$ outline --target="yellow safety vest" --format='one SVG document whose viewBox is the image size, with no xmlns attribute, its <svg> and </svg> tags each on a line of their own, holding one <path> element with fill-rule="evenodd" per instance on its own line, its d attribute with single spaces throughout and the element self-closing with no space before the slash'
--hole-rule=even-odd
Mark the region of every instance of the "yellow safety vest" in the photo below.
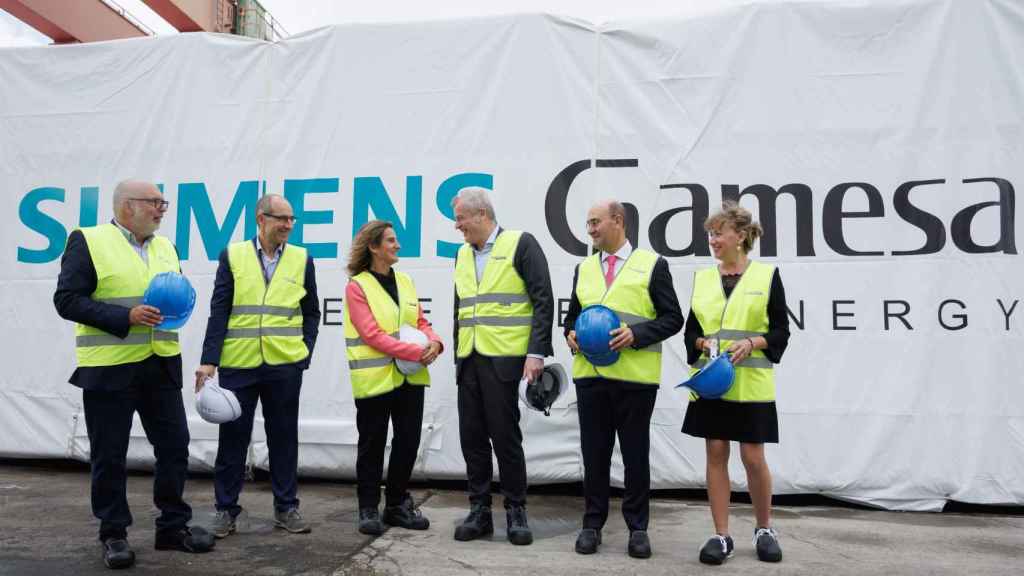
<svg viewBox="0 0 1024 576">
<path fill-rule="evenodd" d="M 716 266 L 695 272 L 691 307 L 704 332 L 704 338 L 713 338 L 719 340 L 719 352 L 724 353 L 735 340 L 765 335 L 768 331 L 768 318 L 767 307 L 775 266 L 751 261 L 727 299 L 725 295 L 720 274 Z M 735 378 L 732 388 L 720 399 L 737 402 L 767 402 L 775 400 L 775 389 L 773 365 L 762 350 L 753 350 L 749 356 L 735 366 Z M 704 353 L 691 368 L 691 375 L 695 373 L 710 360 Z M 691 400 L 696 399 L 696 395 L 691 393 Z"/>
<path fill-rule="evenodd" d="M 180 265 L 174 245 L 166 237 L 154 236 L 147 245 L 148 263 L 143 261 L 119 228 L 112 223 L 81 229 L 97 276 L 97 287 L 90 297 L 94 300 L 124 307 L 129 309 L 142 303 L 142 297 L 152 278 L 163 272 L 180 272 Z M 180 354 L 177 332 L 152 329 L 146 326 L 131 326 L 129 334 L 123 339 L 91 326 L 76 324 L 76 353 L 78 365 L 82 367 L 111 366 L 141 361 L 153 354 L 166 357 Z"/>
<path fill-rule="evenodd" d="M 514 257 L 522 232 L 505 230 L 498 235 L 487 260 L 481 282 L 477 283 L 474 249 L 467 243 L 461 246 L 457 256 L 455 272 L 455 287 L 459 300 L 457 357 L 466 359 L 474 350 L 481 355 L 492 357 L 521 357 L 527 354 L 531 333 L 533 306 L 527 293 L 525 283 L 514 268 Z"/>
<path fill-rule="evenodd" d="M 359 399 L 385 394 L 401 386 L 404 380 L 411 384 L 426 386 L 430 384 L 430 375 L 426 367 L 410 375 L 404 375 L 399 371 L 393 358 L 373 348 L 363 341 L 351 320 L 347 304 L 344 308 L 344 332 L 350 377 L 354 398 Z M 352 277 L 351 281 L 356 282 L 364 292 L 371 311 L 379 327 L 394 338 L 398 338 L 401 325 L 417 327 L 419 312 L 419 302 L 417 292 L 410 276 L 396 270 L 395 274 L 398 291 L 399 303 L 395 302 L 371 272 L 365 271 Z"/>
<path fill-rule="evenodd" d="M 600 253 L 591 255 L 580 264 L 576 287 L 576 295 L 582 308 L 595 304 L 602 304 L 615 311 L 625 325 L 632 325 L 656 319 L 657 314 L 649 293 L 650 280 L 658 257 L 654 252 L 636 248 L 622 265 L 611 286 L 606 288 L 605 278 L 601 266 Z M 597 367 L 590 363 L 582 353 L 575 354 L 573 364 L 573 379 L 601 377 L 615 380 L 655 385 L 660 385 L 662 350 L 662 343 L 658 342 L 642 349 L 625 348 L 620 351 L 619 359 L 609 366 Z"/>
<path fill-rule="evenodd" d="M 307 249 L 286 243 L 269 283 L 265 280 L 262 263 L 252 240 L 231 243 L 228 248 L 228 262 L 235 282 L 232 305 L 219 366 L 226 368 L 254 368 L 263 364 L 278 365 L 300 362 L 308 357 L 310 352 L 303 339 L 303 317 L 300 303 L 307 293 L 304 286 L 307 257 Z"/>
</svg>

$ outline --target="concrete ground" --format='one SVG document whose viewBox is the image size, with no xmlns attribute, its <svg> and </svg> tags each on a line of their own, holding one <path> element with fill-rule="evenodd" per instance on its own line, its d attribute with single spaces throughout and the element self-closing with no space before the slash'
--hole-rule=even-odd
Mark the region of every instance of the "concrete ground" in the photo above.
<svg viewBox="0 0 1024 576">
<path fill-rule="evenodd" d="M 618 511 L 620 500 L 614 500 L 600 551 L 592 556 L 578 556 L 573 550 L 583 499 L 543 487 L 530 494 L 529 517 L 536 539 L 531 547 L 515 547 L 504 541 L 504 518 L 496 513 L 496 534 L 488 540 L 465 543 L 452 540 L 453 528 L 466 512 L 466 498 L 458 489 L 420 487 L 413 494 L 433 526 L 423 533 L 393 528 L 377 539 L 358 534 L 354 484 L 322 481 L 300 482 L 303 515 L 314 525 L 312 534 L 292 535 L 273 529 L 269 481 L 249 482 L 241 498 L 248 515 L 240 520 L 240 532 L 218 542 L 216 549 L 205 556 L 153 550 L 155 509 L 151 500 L 152 477 L 140 472 L 129 477 L 129 501 L 136 521 L 128 536 L 137 556 L 134 573 L 282 575 L 303 574 L 353 575 L 578 574 L 586 576 L 640 574 L 799 574 L 837 576 L 873 574 L 984 575 L 1024 573 L 1024 514 L 1008 514 L 898 513 L 829 506 L 777 506 L 774 516 L 785 558 L 774 566 L 758 562 L 751 547 L 752 515 L 749 505 L 734 505 L 731 526 L 737 546 L 736 556 L 720 568 L 700 565 L 697 552 L 710 533 L 710 515 L 706 501 L 661 497 L 652 500 L 651 537 L 654 556 L 646 561 L 629 558 L 625 552 L 627 534 Z M 106 574 L 96 536 L 97 524 L 89 508 L 89 471 L 80 465 L 5 462 L 0 462 L 0 575 Z M 186 497 L 195 510 L 194 524 L 208 524 L 212 515 L 212 478 L 200 476 L 189 478 Z"/>
</svg>

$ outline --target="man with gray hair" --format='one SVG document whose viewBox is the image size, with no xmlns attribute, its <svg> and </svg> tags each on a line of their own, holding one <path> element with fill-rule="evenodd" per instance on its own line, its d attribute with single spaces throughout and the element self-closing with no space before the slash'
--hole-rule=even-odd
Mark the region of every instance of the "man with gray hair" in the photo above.
<svg viewBox="0 0 1024 576">
<path fill-rule="evenodd" d="M 455 531 L 455 540 L 472 540 L 494 532 L 491 509 L 492 451 L 497 458 L 507 523 L 507 538 L 512 544 L 525 545 L 533 542 L 526 514 L 526 472 L 521 430 L 519 426 L 518 385 L 522 378 L 531 381 L 541 376 L 544 357 L 552 355 L 551 334 L 554 307 L 549 272 L 545 256 L 537 240 L 529 233 L 502 229 L 496 224 L 494 209 L 486 193 L 479 189 L 464 189 L 453 201 L 456 226 L 467 242 L 458 251 L 455 270 L 454 339 L 457 346 L 456 373 L 461 448 L 466 462 L 471 512 Z"/>
<path fill-rule="evenodd" d="M 134 412 L 138 413 L 154 452 L 154 502 L 161 514 L 156 518 L 156 549 L 204 553 L 214 547 L 213 537 L 200 527 L 188 527 L 193 512 L 182 496 L 187 473 L 189 435 L 182 397 L 182 365 L 177 332 L 155 328 L 164 320 L 158 308 L 140 303 L 151 279 L 162 272 L 181 272 L 175 247 L 167 238 L 155 235 L 169 204 L 152 182 L 127 180 L 116 185 L 113 202 L 114 216 L 110 223 L 74 230 L 69 236 L 62 259 L 54 303 L 60 317 L 75 322 L 77 366 L 69 382 L 82 389 L 82 401 L 90 447 L 92 510 L 100 521 L 99 538 L 102 543 L 104 564 L 110 568 L 127 568 L 135 562 L 135 553 L 127 543 L 127 527 L 133 523 L 126 496 L 126 459 Z"/>
<path fill-rule="evenodd" d="M 236 520 L 242 509 L 238 501 L 243 486 L 245 462 L 251 435 L 257 401 L 261 401 L 269 451 L 275 526 L 292 533 L 307 533 L 312 529 L 299 513 L 297 493 L 298 415 L 302 373 L 309 365 L 318 332 L 320 316 L 313 259 L 303 247 L 286 243 L 296 221 L 290 203 L 281 195 L 267 194 L 257 202 L 257 237 L 231 244 L 220 255 L 200 365 L 196 372 L 196 392 L 220 369 L 220 386 L 235 393 L 242 411 L 240 418 L 220 425 L 218 450 L 215 466 L 216 512 L 212 528 L 215 536 L 222 539 L 236 530 Z"/>
</svg>

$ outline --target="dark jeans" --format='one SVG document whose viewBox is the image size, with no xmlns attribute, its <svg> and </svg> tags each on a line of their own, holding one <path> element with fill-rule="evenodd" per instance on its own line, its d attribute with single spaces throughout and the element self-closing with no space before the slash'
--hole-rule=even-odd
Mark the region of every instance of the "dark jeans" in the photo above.
<svg viewBox="0 0 1024 576">
<path fill-rule="evenodd" d="M 152 444 L 155 458 L 153 500 L 160 513 L 155 522 L 157 533 L 174 531 L 183 528 L 192 517 L 191 507 L 182 499 L 187 472 L 189 435 L 180 386 L 169 385 L 166 372 L 159 358 L 153 356 L 143 362 L 126 388 L 115 391 L 83 390 L 83 402 L 87 429 L 90 442 L 91 484 L 91 500 L 94 515 L 100 520 L 99 539 L 125 538 L 132 518 L 126 497 L 126 460 L 134 412 L 138 412 L 148 440 Z"/>
<path fill-rule="evenodd" d="M 215 494 L 217 510 L 227 510 L 234 516 L 241 511 L 238 501 L 243 486 L 245 462 L 251 438 L 257 400 L 261 402 L 266 438 L 269 450 L 271 484 L 276 512 L 283 512 L 299 506 L 297 495 L 298 423 L 299 400 L 302 381 L 302 372 L 297 370 L 286 377 L 259 381 L 233 390 L 237 397 L 243 414 L 235 421 L 219 425 L 219 443 L 215 466 Z"/>
<path fill-rule="evenodd" d="M 647 529 L 649 517 L 650 470 L 649 466 L 650 422 L 656 399 L 658 387 L 640 388 L 605 379 L 589 379 L 589 385 L 576 385 L 582 452 L 584 463 L 584 491 L 585 501 L 584 528 L 601 529 L 607 520 L 609 505 L 609 480 L 611 460 L 617 432 L 624 467 L 624 493 L 622 512 L 629 531 Z"/>
<path fill-rule="evenodd" d="M 498 461 L 499 474 L 505 507 L 526 505 L 527 481 L 518 403 L 518 381 L 500 381 L 490 359 L 474 353 L 463 361 L 458 380 L 458 403 L 460 442 L 467 469 L 469 497 L 471 503 L 491 506 L 490 487 L 493 475 L 491 446 Z"/>
<path fill-rule="evenodd" d="M 358 439 L 357 467 L 358 499 L 360 508 L 377 508 L 380 502 L 380 485 L 382 477 L 389 420 L 394 430 L 388 468 L 388 474 L 385 492 L 385 506 L 396 506 L 400 504 L 406 492 L 416 459 L 420 441 L 423 416 L 425 386 L 404 383 L 400 387 L 385 394 L 368 398 L 356 399 Z"/>
</svg>

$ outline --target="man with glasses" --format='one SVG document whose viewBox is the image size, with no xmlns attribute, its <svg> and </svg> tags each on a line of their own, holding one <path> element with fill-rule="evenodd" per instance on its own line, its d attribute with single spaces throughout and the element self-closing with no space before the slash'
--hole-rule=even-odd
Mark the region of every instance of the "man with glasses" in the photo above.
<svg viewBox="0 0 1024 576">
<path fill-rule="evenodd" d="M 267 194 L 257 204 L 258 237 L 231 244 L 220 255 L 200 365 L 195 373 L 197 393 L 220 366 L 220 386 L 234 392 L 243 411 L 239 418 L 219 426 L 219 443 L 215 466 L 216 513 L 212 528 L 215 537 L 224 538 L 236 530 L 236 520 L 242 509 L 238 501 L 243 485 L 246 456 L 250 441 L 257 400 L 261 401 L 269 454 L 275 525 L 291 533 L 307 533 L 312 529 L 299 512 L 297 493 L 298 413 L 302 373 L 308 367 L 318 332 L 320 317 L 313 260 L 304 248 L 287 242 L 295 221 L 291 204 L 281 195 Z"/>
<path fill-rule="evenodd" d="M 602 542 L 602 530 L 609 514 L 610 470 L 614 446 L 618 440 L 624 470 L 622 514 L 630 534 L 627 546 L 628 556 L 640 559 L 650 558 L 652 551 L 647 531 L 650 513 L 650 425 L 661 380 L 662 342 L 680 331 L 684 322 L 667 261 L 650 250 L 632 247 L 627 240 L 625 206 L 616 200 L 603 200 L 593 204 L 587 214 L 586 226 L 596 252 L 582 261 L 575 269 L 569 306 L 564 321 L 564 334 L 574 358 L 572 374 L 575 383 L 584 473 L 584 512 L 581 530 L 575 544 L 575 552 L 586 555 L 596 553 Z M 609 347 L 620 355 L 611 365 L 592 364 L 580 351 L 574 326 L 583 309 L 597 303 L 614 310 L 625 325 L 610 331 Z"/>
<path fill-rule="evenodd" d="M 126 497 L 126 459 L 134 412 L 138 413 L 155 456 L 154 501 L 161 514 L 156 518 L 156 549 L 204 553 L 214 547 L 213 536 L 201 528 L 187 526 L 193 514 L 182 496 L 187 472 L 189 435 L 181 393 L 182 365 L 177 332 L 155 329 L 163 320 L 159 309 L 140 303 L 151 278 L 162 272 L 181 272 L 176 249 L 167 238 L 155 235 L 168 206 L 156 185 L 131 179 L 116 185 L 113 200 L 114 218 L 110 223 L 76 230 L 70 233 L 62 259 L 54 303 L 60 317 L 76 322 L 76 346 L 77 366 L 69 382 L 82 389 L 82 401 L 90 444 L 91 500 L 94 515 L 100 520 L 99 538 L 103 546 L 103 561 L 110 568 L 127 568 L 135 562 L 135 555 L 127 541 L 127 527 L 133 522 Z"/>
</svg>

